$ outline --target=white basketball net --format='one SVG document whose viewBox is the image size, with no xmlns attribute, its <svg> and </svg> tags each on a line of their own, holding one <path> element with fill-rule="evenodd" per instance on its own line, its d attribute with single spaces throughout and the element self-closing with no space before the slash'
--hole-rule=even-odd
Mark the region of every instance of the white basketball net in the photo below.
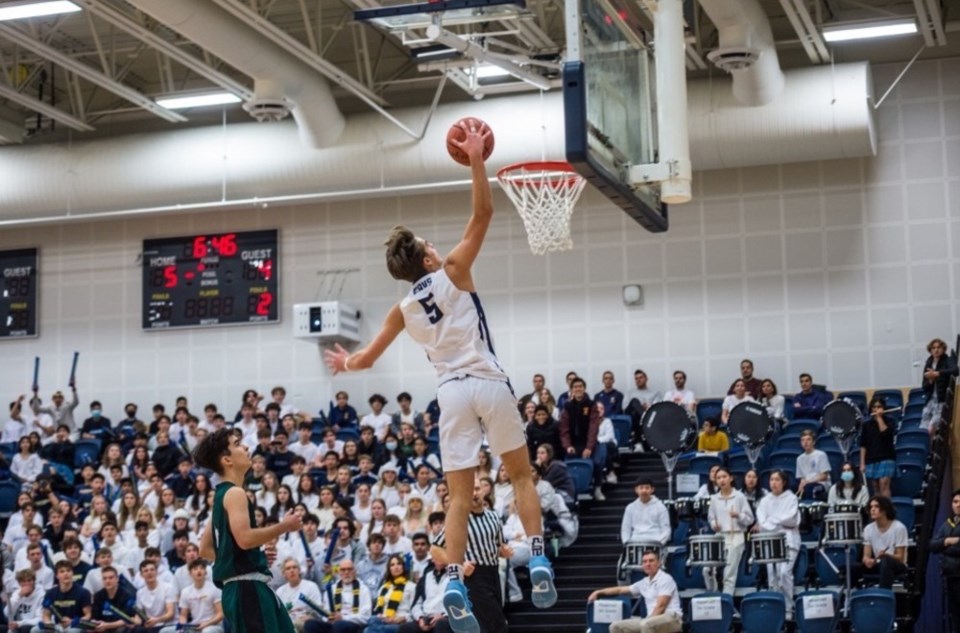
<svg viewBox="0 0 960 633">
<path fill-rule="evenodd" d="M 570 234 L 570 221 L 574 207 L 587 181 L 565 162 L 540 162 L 512 165 L 501 169 L 497 175 L 502 188 L 515 206 L 523 221 L 532 254 L 542 255 L 548 252 L 572 249 L 573 243 Z"/>
</svg>

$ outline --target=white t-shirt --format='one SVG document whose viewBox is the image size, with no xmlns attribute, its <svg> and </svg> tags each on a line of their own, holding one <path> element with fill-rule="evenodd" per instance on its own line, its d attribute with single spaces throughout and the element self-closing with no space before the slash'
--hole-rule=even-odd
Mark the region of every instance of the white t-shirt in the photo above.
<svg viewBox="0 0 960 633">
<path fill-rule="evenodd" d="M 831 473 L 831 468 L 830 463 L 826 453 L 815 448 L 811 453 L 801 453 L 796 460 L 796 470 L 795 474 L 798 480 L 804 479 L 810 480 L 823 473 Z"/>
<path fill-rule="evenodd" d="M 306 579 L 302 579 L 298 586 L 294 588 L 288 583 L 286 583 L 276 589 L 277 595 L 281 602 L 288 610 L 292 616 L 304 614 L 315 615 L 315 611 L 298 597 L 302 594 L 307 597 L 310 601 L 319 606 L 323 605 L 323 598 L 316 583 Z"/>
<path fill-rule="evenodd" d="M 308 442 L 307 444 L 303 444 L 299 441 L 296 441 L 288 446 L 288 450 L 292 453 L 303 457 L 308 467 L 313 463 L 318 452 L 318 446 L 312 442 Z"/>
<path fill-rule="evenodd" d="M 640 597 L 644 599 L 648 615 L 654 612 L 659 596 L 670 595 L 670 600 L 665 610 L 664 615 L 670 614 L 682 617 L 682 610 L 677 585 L 674 578 L 660 569 L 653 578 L 647 577 L 629 586 L 630 593 L 634 597 Z"/>
<path fill-rule="evenodd" d="M 399 305 L 407 332 L 426 352 L 437 372 L 439 383 L 467 376 L 472 376 L 503 381 L 508 379 L 493 351 L 493 346 L 483 310 L 477 294 L 458 289 L 448 276 L 444 269 L 426 275 L 413 284 L 409 292 Z"/>
<path fill-rule="evenodd" d="M 864 544 L 870 545 L 874 556 L 882 551 L 888 554 L 894 554 L 897 547 L 907 547 L 909 538 L 908 532 L 904 524 L 895 519 L 891 522 L 886 531 L 881 532 L 875 523 L 870 523 L 864 528 L 863 535 Z"/>
<path fill-rule="evenodd" d="M 392 419 L 390 415 L 383 412 L 377 415 L 376 415 L 371 412 L 364 416 L 360 421 L 360 426 L 369 426 L 373 428 L 375 436 L 382 440 L 391 424 Z"/>
<path fill-rule="evenodd" d="M 179 603 L 179 609 L 189 609 L 190 618 L 189 622 L 193 624 L 211 619 L 215 614 L 214 604 L 221 602 L 222 591 L 212 584 L 207 584 L 198 590 L 193 584 L 182 590 Z"/>
<path fill-rule="evenodd" d="M 722 409 L 729 412 L 730 411 L 739 404 L 743 402 L 754 402 L 755 400 L 748 394 L 743 397 L 745 398 L 738 398 L 732 394 L 725 397 L 722 404 Z"/>
<path fill-rule="evenodd" d="M 690 408 L 695 404 L 695 396 L 693 390 L 685 389 L 681 391 L 673 389 L 666 392 L 663 397 L 663 401 L 673 402 L 680 405 Z"/>
<path fill-rule="evenodd" d="M 158 582 L 157 587 L 152 590 L 144 586 L 137 591 L 137 606 L 143 609 L 146 614 L 150 617 L 161 617 L 166 611 L 167 604 L 175 604 L 177 600 L 173 587 L 167 584 Z"/>
</svg>

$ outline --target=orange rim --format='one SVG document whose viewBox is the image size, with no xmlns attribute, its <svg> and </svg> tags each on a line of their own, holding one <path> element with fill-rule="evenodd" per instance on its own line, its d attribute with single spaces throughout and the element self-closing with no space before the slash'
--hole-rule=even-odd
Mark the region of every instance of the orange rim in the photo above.
<svg viewBox="0 0 960 633">
<path fill-rule="evenodd" d="M 578 179 L 582 178 L 567 161 L 533 161 L 512 164 L 497 170 L 497 177 L 499 181 L 509 180 L 522 186 L 531 187 L 538 187 L 546 184 L 555 187 L 564 183 L 568 185 L 574 184 Z M 570 175 L 555 174 L 541 179 L 521 180 L 526 175 L 528 171 L 530 176 L 537 176 L 542 172 L 562 172 Z"/>
</svg>

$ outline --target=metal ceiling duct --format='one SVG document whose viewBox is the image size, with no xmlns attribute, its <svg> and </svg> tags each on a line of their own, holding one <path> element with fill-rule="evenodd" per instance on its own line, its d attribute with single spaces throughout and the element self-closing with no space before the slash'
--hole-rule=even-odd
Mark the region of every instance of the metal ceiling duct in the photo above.
<svg viewBox="0 0 960 633">
<path fill-rule="evenodd" d="M 779 97 L 784 85 L 784 75 L 780 67 L 770 23 L 766 13 L 757 0 L 699 0 L 701 7 L 718 29 L 719 41 L 717 48 L 708 54 L 708 59 L 733 76 L 733 95 L 740 104 L 747 106 L 758 106 L 770 103 Z"/>
<path fill-rule="evenodd" d="M 313 148 L 322 148 L 335 142 L 344 129 L 345 121 L 337 106 L 328 82 L 307 64 L 266 39 L 247 24 L 210 3 L 193 0 L 128 0 L 129 3 L 254 79 L 256 86 L 256 97 L 246 108 L 256 117 L 263 113 L 268 106 L 275 112 L 275 108 L 288 102 L 304 143 Z"/>
<path fill-rule="evenodd" d="M 62 144 L 0 148 L 0 225 L 46 221 L 56 222 L 116 215 L 234 207 L 258 201 L 331 200 L 396 195 L 468 186 L 469 171 L 450 160 L 444 147 L 447 128 L 462 116 L 476 116 L 488 122 L 497 135 L 496 149 L 489 164 L 489 173 L 506 164 L 564 156 L 563 101 L 560 91 L 440 105 L 422 142 L 413 141 L 399 128 L 375 113 L 352 115 L 336 145 L 313 151 L 297 141 L 295 126 L 285 123 L 230 125 Z M 766 106 L 747 109 L 734 101 L 727 81 L 698 80 L 688 84 L 688 121 L 693 168 L 700 170 L 845 158 L 874 155 L 877 141 L 872 109 L 872 86 L 867 63 L 807 68 L 788 72 L 782 97 Z M 415 126 L 425 115 L 424 108 L 396 112 L 398 119 Z"/>
</svg>

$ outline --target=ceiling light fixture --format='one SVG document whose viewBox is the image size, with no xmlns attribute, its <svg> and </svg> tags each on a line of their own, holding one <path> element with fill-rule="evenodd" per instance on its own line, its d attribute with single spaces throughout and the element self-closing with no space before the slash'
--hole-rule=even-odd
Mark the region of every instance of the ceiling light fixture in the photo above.
<svg viewBox="0 0 960 633">
<path fill-rule="evenodd" d="M 222 92 L 213 93 L 163 97 L 156 100 L 157 104 L 165 108 L 172 110 L 214 106 L 240 103 L 241 99 L 232 93 Z"/>
<path fill-rule="evenodd" d="M 503 68 L 490 64 L 479 64 L 475 66 L 475 76 L 479 79 L 495 78 L 509 76 L 510 72 Z"/>
<path fill-rule="evenodd" d="M 38 1 L 32 0 L 28 2 L 9 3 L 0 6 L 0 21 L 6 21 L 61 14 L 82 11 L 79 6 L 67 0 Z"/>
<path fill-rule="evenodd" d="M 838 42 L 865 39 L 870 39 L 917 33 L 918 29 L 915 20 L 911 18 L 903 20 L 880 22 L 873 21 L 856 24 L 848 24 L 831 26 L 823 28 L 823 37 L 828 42 Z"/>
</svg>

